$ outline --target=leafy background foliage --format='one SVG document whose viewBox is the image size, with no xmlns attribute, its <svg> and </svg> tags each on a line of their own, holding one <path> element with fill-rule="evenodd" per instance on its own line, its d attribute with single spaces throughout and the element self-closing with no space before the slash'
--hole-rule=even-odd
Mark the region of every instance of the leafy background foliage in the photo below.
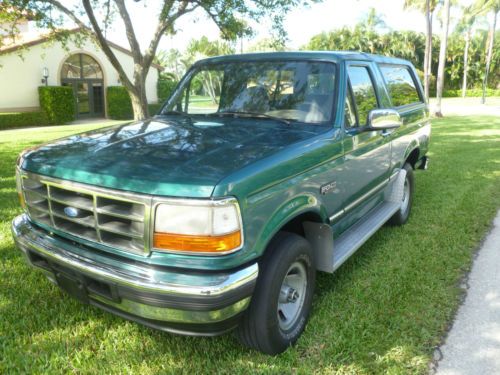
<svg viewBox="0 0 500 375">
<path fill-rule="evenodd" d="M 129 119 L 133 118 L 133 112 L 131 100 L 129 95 L 126 89 L 122 86 L 108 86 L 106 90 L 107 92 L 107 114 L 109 118 L 118 120 L 125 119 Z"/>
<path fill-rule="evenodd" d="M 178 82 L 171 79 L 160 77 L 157 84 L 157 92 L 158 100 L 159 102 L 163 102 L 168 99 L 171 93 L 172 93 L 176 86 Z"/>
</svg>

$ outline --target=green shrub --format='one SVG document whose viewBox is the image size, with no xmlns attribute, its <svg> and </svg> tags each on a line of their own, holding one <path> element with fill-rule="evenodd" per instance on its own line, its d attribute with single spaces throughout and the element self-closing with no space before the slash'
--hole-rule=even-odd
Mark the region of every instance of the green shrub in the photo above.
<svg viewBox="0 0 500 375">
<path fill-rule="evenodd" d="M 48 124 L 48 120 L 45 112 L 41 111 L 31 112 L 7 113 L 0 113 L 0 130 L 2 130 L 20 127 L 37 126 L 43 126 Z"/>
<path fill-rule="evenodd" d="M 149 115 L 152 116 L 156 115 L 160 109 L 162 107 L 163 103 L 160 103 L 156 104 L 148 104 Z"/>
<path fill-rule="evenodd" d="M 133 110 L 131 100 L 129 95 L 125 87 L 121 86 L 108 86 L 107 89 L 107 114 L 108 118 L 119 120 L 126 120 L 133 119 Z"/>
<path fill-rule="evenodd" d="M 73 121 L 75 118 L 75 100 L 72 87 L 63 86 L 42 86 L 38 88 L 40 107 L 46 114 L 50 124 L 62 124 Z"/>
<path fill-rule="evenodd" d="M 171 80 L 160 78 L 157 82 L 157 92 L 158 100 L 159 102 L 163 102 L 169 98 L 171 94 L 174 90 L 178 82 Z"/>
<path fill-rule="evenodd" d="M 443 97 L 461 97 L 462 95 L 462 91 L 461 89 L 458 89 L 454 90 L 445 90 L 443 93 Z M 476 88 L 474 89 L 470 89 L 466 90 L 466 97 L 481 97 L 482 95 L 482 89 L 480 88 Z M 497 90 L 488 88 L 487 90 L 486 88 L 486 95 L 487 97 L 496 96 L 500 96 L 500 90 Z"/>
<path fill-rule="evenodd" d="M 430 75 L 429 88 L 429 95 L 431 96 L 435 96 L 436 88 L 436 77 L 432 74 Z M 420 70 L 417 69 L 417 74 L 421 82 L 422 86 L 422 89 L 424 86 L 424 72 Z"/>
</svg>

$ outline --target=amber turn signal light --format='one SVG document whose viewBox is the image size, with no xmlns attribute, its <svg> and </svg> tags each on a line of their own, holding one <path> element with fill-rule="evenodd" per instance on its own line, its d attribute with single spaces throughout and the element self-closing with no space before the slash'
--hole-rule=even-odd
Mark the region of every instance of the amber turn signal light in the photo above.
<svg viewBox="0 0 500 375">
<path fill-rule="evenodd" d="M 181 235 L 175 234 L 154 232 L 154 248 L 158 249 L 201 253 L 216 253 L 227 252 L 239 248 L 241 244 L 241 233 L 239 230 L 232 233 L 216 236 Z"/>
</svg>

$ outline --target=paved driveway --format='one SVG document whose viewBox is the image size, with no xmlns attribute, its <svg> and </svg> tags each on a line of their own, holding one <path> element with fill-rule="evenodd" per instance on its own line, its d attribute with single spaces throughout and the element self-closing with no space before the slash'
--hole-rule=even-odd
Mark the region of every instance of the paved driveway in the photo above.
<svg viewBox="0 0 500 375">
<path fill-rule="evenodd" d="M 475 260 L 470 274 L 468 278 L 468 290 L 464 303 L 459 309 L 456 319 L 444 345 L 440 349 L 443 358 L 438 362 L 437 375 L 465 375 L 500 374 L 500 210 L 494 221 L 494 227 L 485 240 Z"/>
<path fill-rule="evenodd" d="M 465 116 L 472 115 L 487 115 L 500 116 L 500 97 L 496 97 L 486 98 L 486 104 L 480 104 L 480 98 L 443 98 L 442 103 L 442 112 L 444 116 L 455 115 Z M 436 100 L 431 98 L 430 103 L 431 113 L 434 113 L 434 111 Z"/>
</svg>

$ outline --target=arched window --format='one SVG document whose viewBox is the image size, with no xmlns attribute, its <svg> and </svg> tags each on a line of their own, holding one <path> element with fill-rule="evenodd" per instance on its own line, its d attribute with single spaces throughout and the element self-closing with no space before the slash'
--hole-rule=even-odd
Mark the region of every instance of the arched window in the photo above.
<svg viewBox="0 0 500 375">
<path fill-rule="evenodd" d="M 86 54 L 79 53 L 72 55 L 64 62 L 61 73 L 61 79 L 102 79 L 103 77 L 102 69 L 96 60 L 90 56 Z"/>
</svg>

